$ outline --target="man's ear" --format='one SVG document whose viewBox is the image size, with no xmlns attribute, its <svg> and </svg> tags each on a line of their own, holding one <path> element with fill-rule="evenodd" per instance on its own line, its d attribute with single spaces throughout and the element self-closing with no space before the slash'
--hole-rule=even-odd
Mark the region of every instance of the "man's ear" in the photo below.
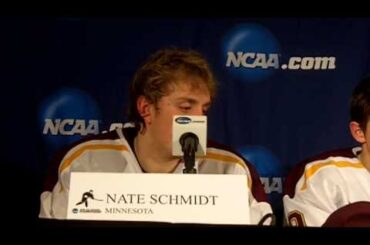
<svg viewBox="0 0 370 245">
<path fill-rule="evenodd" d="M 358 143 L 362 144 L 366 143 L 366 139 L 364 131 L 361 128 L 359 124 L 360 123 L 354 122 L 356 121 L 351 121 L 349 125 L 351 133 L 353 137 Z"/>
<path fill-rule="evenodd" d="M 146 124 L 150 123 L 151 119 L 151 112 L 150 108 L 151 104 L 145 96 L 139 96 L 137 100 L 136 107 L 137 105 L 137 110 L 139 114 L 143 119 Z"/>
</svg>

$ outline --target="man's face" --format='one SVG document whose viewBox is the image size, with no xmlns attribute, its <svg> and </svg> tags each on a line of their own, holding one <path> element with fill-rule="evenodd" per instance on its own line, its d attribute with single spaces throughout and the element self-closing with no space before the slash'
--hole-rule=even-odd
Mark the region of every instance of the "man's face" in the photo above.
<svg viewBox="0 0 370 245">
<path fill-rule="evenodd" d="M 150 134 L 154 141 L 164 147 L 166 152 L 172 155 L 172 121 L 174 115 L 205 115 L 210 107 L 211 101 L 210 94 L 205 84 L 200 80 L 195 82 L 200 86 L 192 87 L 191 84 L 190 79 L 194 80 L 195 78 L 187 78 L 179 81 L 172 86 L 168 95 L 164 96 L 158 101 L 157 105 L 151 104 L 151 124 L 146 126 L 149 134 Z"/>
</svg>

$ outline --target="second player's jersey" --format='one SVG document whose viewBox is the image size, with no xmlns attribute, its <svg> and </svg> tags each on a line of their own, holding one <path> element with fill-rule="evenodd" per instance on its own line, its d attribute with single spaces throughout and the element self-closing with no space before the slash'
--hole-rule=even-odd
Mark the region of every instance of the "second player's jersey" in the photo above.
<svg viewBox="0 0 370 245">
<path fill-rule="evenodd" d="M 370 173 L 358 159 L 357 157 L 361 149 L 360 147 L 334 151 L 325 153 L 302 163 L 289 175 L 285 184 L 285 193 L 283 199 L 285 216 L 289 224 L 295 226 L 322 226 L 329 216 L 338 209 L 352 203 L 362 201 L 370 201 Z"/>
</svg>

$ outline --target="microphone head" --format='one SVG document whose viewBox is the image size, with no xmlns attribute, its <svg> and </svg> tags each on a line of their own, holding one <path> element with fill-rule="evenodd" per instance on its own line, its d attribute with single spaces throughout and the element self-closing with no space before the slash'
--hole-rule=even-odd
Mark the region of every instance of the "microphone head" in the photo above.
<svg viewBox="0 0 370 245">
<path fill-rule="evenodd" d="M 187 139 L 192 139 L 196 142 L 198 143 L 199 141 L 199 139 L 197 135 L 191 132 L 187 132 L 183 134 L 182 134 L 179 140 L 180 144 L 183 145 Z"/>
<path fill-rule="evenodd" d="M 193 150 L 196 152 L 198 147 L 199 141 L 199 140 L 198 136 L 191 132 L 187 132 L 183 134 L 182 134 L 179 141 L 183 152 L 187 151 L 188 150 Z"/>
<path fill-rule="evenodd" d="M 195 116 L 181 115 L 177 115 L 173 117 L 172 132 L 172 152 L 174 156 L 183 156 L 183 147 L 186 144 L 193 144 L 196 149 L 195 156 L 202 156 L 206 155 L 207 139 L 207 116 Z"/>
</svg>

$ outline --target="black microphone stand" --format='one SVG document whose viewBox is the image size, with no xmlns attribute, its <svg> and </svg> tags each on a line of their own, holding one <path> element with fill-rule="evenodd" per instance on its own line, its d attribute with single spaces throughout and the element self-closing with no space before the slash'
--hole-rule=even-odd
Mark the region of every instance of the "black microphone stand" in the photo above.
<svg viewBox="0 0 370 245">
<path fill-rule="evenodd" d="M 194 149 L 190 149 L 190 150 L 184 152 L 184 156 L 183 158 L 185 165 L 185 170 L 184 168 L 183 173 L 190 174 L 196 174 L 197 172 L 198 171 L 194 168 L 195 162 L 195 151 Z"/>
</svg>

